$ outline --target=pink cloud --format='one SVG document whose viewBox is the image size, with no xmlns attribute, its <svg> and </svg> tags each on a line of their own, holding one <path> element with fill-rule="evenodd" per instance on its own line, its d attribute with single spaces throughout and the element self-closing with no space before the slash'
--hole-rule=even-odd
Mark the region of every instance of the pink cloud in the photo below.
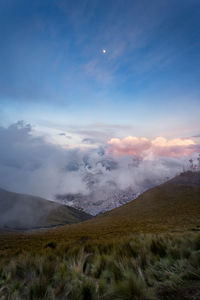
<svg viewBox="0 0 200 300">
<path fill-rule="evenodd" d="M 106 149 L 107 154 L 120 155 L 131 155 L 144 156 L 142 157 L 149 156 L 172 157 L 178 157 L 190 155 L 194 152 L 198 152 L 200 148 L 200 145 L 195 143 L 194 139 L 188 138 L 183 138 L 167 139 L 163 137 L 157 137 L 154 139 L 150 140 L 144 137 L 140 138 L 131 136 L 129 136 L 122 139 L 114 138 L 110 139 L 107 143 L 107 151 Z"/>
<path fill-rule="evenodd" d="M 108 153 L 112 153 L 118 155 L 136 155 L 141 154 L 148 149 L 151 145 L 150 141 L 146 138 L 140 138 L 129 136 L 123 139 L 115 138 L 110 139 L 108 142 L 108 146 L 107 151 Z"/>
</svg>

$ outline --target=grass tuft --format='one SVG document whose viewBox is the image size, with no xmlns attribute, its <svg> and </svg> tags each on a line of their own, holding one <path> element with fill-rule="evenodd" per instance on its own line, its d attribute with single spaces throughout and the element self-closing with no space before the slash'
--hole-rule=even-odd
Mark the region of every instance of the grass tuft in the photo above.
<svg viewBox="0 0 200 300">
<path fill-rule="evenodd" d="M 86 245 L 74 244 L 69 245 L 64 242 L 56 241 L 56 247 L 52 249 L 51 247 L 40 247 L 40 250 L 32 248 L 30 252 L 21 249 L 19 254 L 15 248 L 9 256 L 4 253 L 0 260 L 0 299 L 22 300 L 29 299 L 35 300 L 39 299 L 50 300 L 64 299 L 73 300 L 114 300 L 121 299 L 128 300 L 175 299 L 179 300 L 188 299 L 199 299 L 200 291 L 200 258 L 199 241 L 200 233 L 195 232 L 188 234 L 139 235 L 121 239 L 116 242 L 115 240 L 107 242 L 103 241 L 90 241 L 86 240 Z M 46 241 L 45 246 L 53 241 Z"/>
</svg>

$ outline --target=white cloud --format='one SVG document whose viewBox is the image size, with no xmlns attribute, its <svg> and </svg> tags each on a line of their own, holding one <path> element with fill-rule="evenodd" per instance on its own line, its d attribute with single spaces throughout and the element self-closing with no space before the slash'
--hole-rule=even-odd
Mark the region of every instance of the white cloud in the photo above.
<svg viewBox="0 0 200 300">
<path fill-rule="evenodd" d="M 132 136 L 129 136 L 122 139 L 117 138 L 113 138 L 108 141 L 107 152 L 108 154 L 121 155 L 133 155 L 145 157 L 151 156 L 160 157 L 179 157 L 191 155 L 192 153 L 199 152 L 200 148 L 200 144 L 198 144 L 191 138 L 183 138 L 167 139 L 163 137 L 157 137 L 154 139 L 150 140 L 144 137 L 140 138 Z"/>
<path fill-rule="evenodd" d="M 181 139 L 167 140 L 163 138 L 158 138 L 151 141 L 146 138 L 128 137 L 122 140 L 114 138 L 109 141 L 107 146 L 90 149 L 88 148 L 82 148 L 66 149 L 46 141 L 42 137 L 32 136 L 32 126 L 19 122 L 6 128 L 0 126 L 0 138 L 1 142 L 0 153 L 0 187 L 13 191 L 41 196 L 50 199 L 55 199 L 55 195 L 74 194 L 75 198 L 74 205 L 77 205 L 76 198 L 78 194 L 83 196 L 78 200 L 78 206 L 83 208 L 89 212 L 97 213 L 104 209 L 110 209 L 120 204 L 122 191 L 129 194 L 129 200 L 132 200 L 133 195 L 137 194 L 154 185 L 158 184 L 182 171 L 183 167 L 188 165 L 188 157 L 181 156 L 186 153 L 180 150 L 177 155 L 169 155 L 171 150 L 184 149 L 189 149 L 198 146 L 188 139 Z M 153 157 L 142 155 L 153 149 L 154 153 Z M 163 155 L 166 151 L 167 155 Z"/>
</svg>

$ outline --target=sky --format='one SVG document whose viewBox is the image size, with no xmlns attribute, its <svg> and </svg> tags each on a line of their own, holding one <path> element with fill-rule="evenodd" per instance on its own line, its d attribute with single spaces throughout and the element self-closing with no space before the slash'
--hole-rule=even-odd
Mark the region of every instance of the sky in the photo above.
<svg viewBox="0 0 200 300">
<path fill-rule="evenodd" d="M 13 191 L 28 193 L 45 197 L 54 200 L 56 194 L 79 193 L 90 196 L 93 202 L 102 200 L 102 191 L 105 191 L 104 203 L 107 209 L 120 204 L 107 201 L 116 190 L 130 190 L 137 194 L 143 191 L 150 186 L 160 183 L 191 167 L 188 161 L 192 158 L 196 167 L 199 163 L 198 157 L 200 150 L 200 0 L 45 0 L 0 0 L 0 182 L 0 187 Z M 97 213 L 101 210 L 93 207 L 89 212 Z"/>
<path fill-rule="evenodd" d="M 44 134 L 56 142 L 73 146 L 80 145 L 80 140 L 89 139 L 93 136 L 104 135 L 107 140 L 114 138 L 124 138 L 128 136 L 154 138 L 161 136 L 167 138 L 184 138 L 190 136 L 199 135 L 200 121 L 200 0 L 108 0 L 52 0 L 46 1 L 0 0 L 0 37 L 1 41 L 0 54 L 0 125 L 7 126 L 20 120 L 30 123 L 38 134 Z M 64 140 L 64 134 L 70 138 L 71 142 Z"/>
</svg>

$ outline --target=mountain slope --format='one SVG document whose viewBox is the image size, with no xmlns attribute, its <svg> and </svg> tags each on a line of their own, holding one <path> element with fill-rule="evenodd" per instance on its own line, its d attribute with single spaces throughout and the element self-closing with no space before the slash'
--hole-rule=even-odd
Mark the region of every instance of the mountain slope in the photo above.
<svg viewBox="0 0 200 300">
<path fill-rule="evenodd" d="M 52 231 L 53 236 L 59 238 L 72 241 L 78 239 L 82 236 L 89 238 L 98 238 L 121 237 L 129 233 L 154 232 L 158 232 L 182 230 L 200 230 L 200 172 L 185 172 L 165 183 L 151 189 L 145 192 L 136 199 L 124 205 L 93 218 L 85 222 L 68 226 L 64 226 Z M 63 223 L 68 224 L 87 219 L 88 215 L 82 217 L 82 213 L 70 207 L 66 207 L 67 213 L 67 218 L 63 206 L 53 202 L 48 201 L 44 203 L 50 202 L 50 207 L 56 208 L 47 213 L 45 217 L 41 218 L 39 213 L 39 221 L 36 223 L 43 227 L 47 224 L 54 225 Z M 42 212 L 43 199 L 37 198 L 40 202 L 36 202 L 36 211 L 34 216 L 38 215 L 38 206 Z M 71 215 L 72 210 L 79 214 L 78 218 Z M 0 221 L 3 215 L 1 207 L 0 216 Z M 33 225 L 33 217 L 29 220 Z M 48 232 L 47 236 L 51 236 L 51 231 Z M 2 198 L 0 192 L 0 200 Z M 24 213 L 19 215 L 26 215 Z"/>
<path fill-rule="evenodd" d="M 83 212 L 69 206 L 63 205 L 41 198 L 29 195 L 20 194 L 6 191 L 7 190 L 0 189 L 0 227 L 18 228 L 22 229 L 29 228 L 49 227 L 63 224 L 70 224 L 75 223 L 89 219 L 91 216 Z"/>
<path fill-rule="evenodd" d="M 34 232 L 34 235 L 20 234 L 7 234 L 1 235 L 0 229 L 0 251 L 4 249 L 6 244 L 6 253 L 15 251 L 16 247 L 20 248 L 37 249 L 41 249 L 41 242 L 44 246 L 49 242 L 53 242 L 65 245 L 80 245 L 91 242 L 104 243 L 111 242 L 115 240 L 120 240 L 133 234 L 146 233 L 158 233 L 180 231 L 184 233 L 191 230 L 200 231 L 200 172 L 198 173 L 184 173 L 163 184 L 153 188 L 147 191 L 137 198 L 129 203 L 91 219 L 81 223 L 62 226 L 49 230 Z M 186 184 L 182 179 L 187 177 Z M 1 220 L 2 212 L 0 218 Z"/>
<path fill-rule="evenodd" d="M 145 192 L 136 199 L 127 204 L 106 213 L 90 222 L 103 222 L 107 224 L 112 224 L 112 227 L 121 228 L 125 227 L 127 229 L 129 228 L 135 231 L 153 231 L 179 228 L 200 226 L 200 172 L 185 172 L 165 183 L 151 189 Z"/>
<path fill-rule="evenodd" d="M 200 172 L 186 172 L 165 183 L 151 189 L 145 192 L 136 199 L 122 206 L 95 217 L 83 223 L 61 228 L 57 230 L 58 236 L 61 231 L 65 238 L 74 239 L 83 235 L 87 236 L 89 238 L 106 239 L 119 237 L 120 238 L 131 233 L 153 233 L 194 230 L 200 230 Z"/>
</svg>

